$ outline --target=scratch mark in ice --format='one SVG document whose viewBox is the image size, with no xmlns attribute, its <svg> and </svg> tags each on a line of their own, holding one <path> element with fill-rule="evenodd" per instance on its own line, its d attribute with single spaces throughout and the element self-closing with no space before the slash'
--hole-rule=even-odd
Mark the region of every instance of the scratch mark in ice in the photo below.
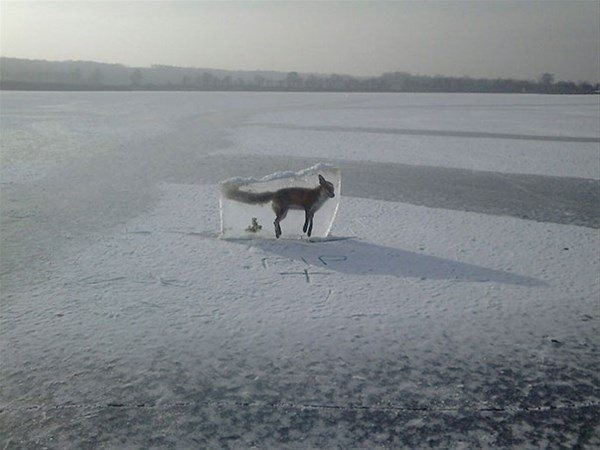
<svg viewBox="0 0 600 450">
<path fill-rule="evenodd" d="M 387 314 L 381 313 L 373 313 L 369 314 L 361 313 L 357 313 L 359 314 L 347 315 L 349 316 L 344 316 L 344 318 L 355 318 L 368 317 L 372 317 L 387 316 Z"/>
<path fill-rule="evenodd" d="M 396 412 L 449 413 L 461 411 L 466 412 L 491 412 L 506 413 L 537 412 L 563 410 L 567 411 L 588 408 L 597 408 L 600 404 L 596 402 L 578 402 L 526 407 L 518 406 L 497 406 L 486 403 L 475 404 L 470 407 L 458 406 L 441 407 L 431 406 L 414 407 L 398 405 L 377 406 L 379 405 L 327 404 L 313 403 L 309 404 L 286 402 L 227 401 L 187 402 L 183 401 L 170 403 L 107 403 L 67 404 L 50 406 L 42 405 L 24 405 L 20 407 L 0 408 L 0 413 L 10 413 L 18 411 L 29 411 L 40 410 L 44 412 L 52 410 L 72 409 L 91 410 L 98 410 L 107 408 L 142 409 L 155 409 L 162 410 L 185 407 L 218 407 L 287 408 L 306 410 L 374 411 L 387 412 Z"/>
<path fill-rule="evenodd" d="M 325 265 L 329 264 L 325 261 L 334 262 L 338 262 L 345 261 L 347 260 L 347 256 L 343 255 L 322 255 L 317 258 Z"/>
<path fill-rule="evenodd" d="M 166 286 L 186 287 L 186 283 L 180 280 L 174 279 L 166 279 L 160 278 L 159 280 L 161 285 Z"/>
<path fill-rule="evenodd" d="M 308 269 L 304 269 L 304 271 L 300 272 L 281 272 L 278 274 L 283 275 L 305 275 L 306 282 L 310 284 L 310 275 L 329 275 L 332 273 L 326 272 L 308 272 Z"/>
<path fill-rule="evenodd" d="M 96 279 L 92 276 L 81 279 L 80 281 L 87 284 L 95 284 L 108 283 L 116 281 L 122 281 L 126 279 L 126 278 L 122 276 L 120 277 L 116 277 L 105 279 Z"/>
</svg>

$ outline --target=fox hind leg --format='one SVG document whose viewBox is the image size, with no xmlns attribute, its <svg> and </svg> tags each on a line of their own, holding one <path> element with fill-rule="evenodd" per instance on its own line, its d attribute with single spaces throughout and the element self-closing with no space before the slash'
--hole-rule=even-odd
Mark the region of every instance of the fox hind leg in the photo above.
<svg viewBox="0 0 600 450">
<path fill-rule="evenodd" d="M 277 214 L 274 222 L 275 228 L 275 232 L 276 238 L 279 238 L 282 233 L 280 222 L 282 220 L 286 217 L 287 213 L 287 209 L 281 214 Z"/>
<path fill-rule="evenodd" d="M 279 238 L 282 232 L 281 230 L 280 221 L 286 217 L 288 210 L 288 208 L 282 205 L 278 202 L 274 201 L 272 206 L 276 216 L 274 223 L 275 228 L 275 232 L 276 238 Z"/>
</svg>

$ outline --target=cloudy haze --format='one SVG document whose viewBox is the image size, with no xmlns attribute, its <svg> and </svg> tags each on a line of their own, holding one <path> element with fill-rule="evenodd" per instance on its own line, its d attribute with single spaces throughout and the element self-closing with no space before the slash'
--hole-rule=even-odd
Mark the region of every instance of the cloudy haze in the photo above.
<svg viewBox="0 0 600 450">
<path fill-rule="evenodd" d="M 440 74 L 454 76 L 537 78 L 541 72 L 555 73 L 557 79 L 599 81 L 600 3 L 596 1 L 476 2 L 200 2 L 3 2 L 1 6 L 1 56 L 53 60 L 89 60 L 139 66 L 159 64 L 240 70 L 268 70 L 375 75 L 390 71 L 403 71 L 431 75 Z"/>
</svg>

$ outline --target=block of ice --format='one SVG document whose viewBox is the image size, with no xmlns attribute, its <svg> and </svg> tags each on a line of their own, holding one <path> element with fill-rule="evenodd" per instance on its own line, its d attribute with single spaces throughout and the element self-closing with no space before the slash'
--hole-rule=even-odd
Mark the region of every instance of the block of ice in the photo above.
<svg viewBox="0 0 600 450">
<path fill-rule="evenodd" d="M 339 168 L 325 164 L 318 164 L 307 169 L 296 172 L 278 172 L 259 179 L 249 178 L 231 178 L 220 183 L 220 192 L 221 236 L 227 238 L 276 238 L 276 215 L 280 216 L 281 238 L 297 238 L 307 234 L 302 230 L 306 227 L 307 233 L 311 227 L 305 211 L 314 212 L 311 236 L 323 238 L 329 234 L 339 205 L 341 182 L 341 172 Z"/>
</svg>

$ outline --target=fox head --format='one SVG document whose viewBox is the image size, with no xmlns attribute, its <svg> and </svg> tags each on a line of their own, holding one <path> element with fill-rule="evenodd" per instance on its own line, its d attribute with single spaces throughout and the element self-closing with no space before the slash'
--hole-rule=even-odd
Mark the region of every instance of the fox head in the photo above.
<svg viewBox="0 0 600 450">
<path fill-rule="evenodd" d="M 334 191 L 334 187 L 332 183 L 325 180 L 323 176 L 319 174 L 319 181 L 321 188 L 326 194 L 329 198 L 333 198 L 335 196 Z"/>
</svg>

